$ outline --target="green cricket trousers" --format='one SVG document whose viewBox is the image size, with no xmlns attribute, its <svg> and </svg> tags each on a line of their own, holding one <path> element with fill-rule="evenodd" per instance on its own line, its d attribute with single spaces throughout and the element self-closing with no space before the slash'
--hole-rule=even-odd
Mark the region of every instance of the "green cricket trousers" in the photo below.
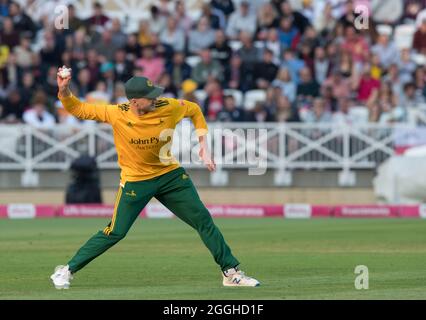
<svg viewBox="0 0 426 320">
<path fill-rule="evenodd" d="M 112 220 L 104 230 L 97 233 L 85 243 L 68 263 L 70 271 L 75 273 L 101 254 L 125 237 L 128 231 L 147 203 L 154 197 L 159 201 L 179 218 L 188 224 L 198 232 L 202 240 L 213 256 L 217 264 L 221 267 L 222 272 L 239 264 L 238 260 L 233 256 L 220 231 L 215 225 L 209 212 L 202 202 L 190 178 L 184 168 L 180 167 L 162 175 L 148 180 L 133 182 L 126 182 L 124 186 L 120 186 L 118 191 Z"/>
</svg>

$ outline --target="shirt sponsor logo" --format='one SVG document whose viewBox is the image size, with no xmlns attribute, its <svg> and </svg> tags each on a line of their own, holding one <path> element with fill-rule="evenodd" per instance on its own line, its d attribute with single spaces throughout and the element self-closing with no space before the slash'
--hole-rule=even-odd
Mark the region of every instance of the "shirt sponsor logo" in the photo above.
<svg viewBox="0 0 426 320">
<path fill-rule="evenodd" d="M 136 139 L 132 138 L 130 141 L 130 144 L 137 145 L 141 145 L 158 144 L 159 142 L 159 138 L 155 137 L 149 137 L 151 138 L 142 139 L 140 138 Z"/>
</svg>

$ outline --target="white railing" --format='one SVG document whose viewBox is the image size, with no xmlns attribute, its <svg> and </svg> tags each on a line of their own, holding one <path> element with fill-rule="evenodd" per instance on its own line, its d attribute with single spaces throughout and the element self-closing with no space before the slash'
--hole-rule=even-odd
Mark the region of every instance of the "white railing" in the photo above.
<svg viewBox="0 0 426 320">
<path fill-rule="evenodd" d="M 260 165 L 248 160 L 248 152 L 252 151 L 254 159 L 262 161 L 265 168 L 275 170 L 275 185 L 291 185 L 291 171 L 295 169 L 337 169 L 341 171 L 339 179 L 341 185 L 353 185 L 355 181 L 354 169 L 372 169 L 394 154 L 395 141 L 402 135 L 408 136 L 422 129 L 407 125 L 382 125 L 372 124 L 360 126 L 339 126 L 327 124 L 242 123 L 209 123 L 212 148 L 219 169 L 213 181 L 217 184 L 227 184 L 226 170 L 238 168 L 253 168 Z M 21 184 L 26 186 L 37 185 L 37 172 L 41 170 L 67 170 L 73 160 L 85 154 L 96 157 L 100 169 L 118 169 L 117 158 L 111 126 L 98 124 L 73 128 L 58 124 L 53 130 L 41 131 L 26 125 L 0 125 L 0 170 L 18 170 L 23 171 Z M 189 121 L 185 121 L 177 127 L 172 152 L 186 168 L 200 168 L 202 164 L 189 158 L 189 154 L 196 154 L 197 139 L 193 131 L 189 138 L 191 129 Z M 248 145 L 251 140 L 256 142 L 252 147 Z"/>
</svg>

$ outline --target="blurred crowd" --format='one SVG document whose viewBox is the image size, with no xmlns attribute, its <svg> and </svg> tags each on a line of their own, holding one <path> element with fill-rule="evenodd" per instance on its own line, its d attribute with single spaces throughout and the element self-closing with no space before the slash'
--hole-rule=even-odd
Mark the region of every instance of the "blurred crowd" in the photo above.
<svg viewBox="0 0 426 320">
<path fill-rule="evenodd" d="M 188 14 L 185 1 L 153 0 L 148 18 L 141 18 L 136 31 L 128 32 L 125 19 L 109 17 L 100 3 L 94 3 L 91 17 L 82 19 L 71 1 L 45 1 L 58 4 L 64 2 L 68 5 L 69 29 L 55 28 L 52 12 L 37 11 L 9 0 L 0 0 L 0 122 L 5 123 L 25 122 L 40 128 L 48 128 L 57 123 L 79 124 L 78 120 L 68 114 L 57 100 L 56 72 L 58 67 L 63 65 L 73 68 L 72 91 L 80 98 L 90 102 L 122 103 L 126 101 L 123 83 L 133 75 L 144 75 L 165 88 L 165 96 L 183 98 L 199 103 L 209 121 L 231 121 L 333 123 L 348 124 L 366 122 L 386 123 L 407 121 L 409 109 L 424 109 L 426 100 L 426 0 L 386 0 L 393 6 L 400 4 L 401 14 L 389 20 L 377 18 L 381 14 L 362 17 L 356 8 L 357 2 L 372 6 L 370 1 L 313 0 L 233 0 L 213 0 L 203 2 L 198 16 Z M 386 16 L 385 5 L 374 8 Z M 404 35 L 402 26 L 411 31 Z M 408 38 L 410 43 L 400 44 Z M 365 27 L 357 27 L 357 21 Z"/>
</svg>

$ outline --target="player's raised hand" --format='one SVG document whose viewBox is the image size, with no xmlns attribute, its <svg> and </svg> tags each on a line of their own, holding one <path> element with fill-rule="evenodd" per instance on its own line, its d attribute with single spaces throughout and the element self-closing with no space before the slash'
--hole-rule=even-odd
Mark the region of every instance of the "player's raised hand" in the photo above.
<svg viewBox="0 0 426 320">
<path fill-rule="evenodd" d="M 69 85 L 71 80 L 71 71 L 70 67 L 69 69 L 65 67 L 60 67 L 59 69 L 58 67 L 57 78 L 57 82 L 59 90 L 60 95 L 63 96 L 68 96 L 70 93 L 69 89 Z"/>
</svg>

